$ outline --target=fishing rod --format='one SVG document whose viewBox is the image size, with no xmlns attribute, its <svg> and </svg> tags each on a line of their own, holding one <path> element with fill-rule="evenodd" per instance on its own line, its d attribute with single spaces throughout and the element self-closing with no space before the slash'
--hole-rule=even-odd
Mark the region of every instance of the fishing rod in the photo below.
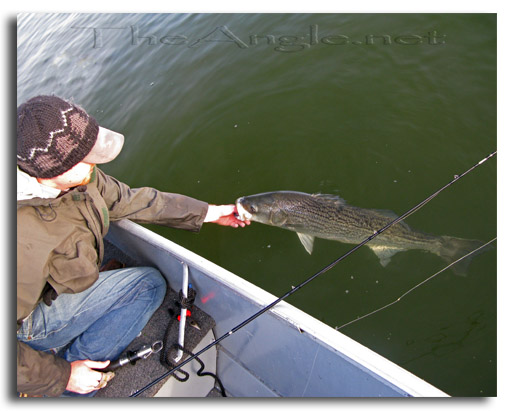
<svg viewBox="0 0 514 411">
<path fill-rule="evenodd" d="M 144 387 L 130 395 L 130 397 L 136 397 L 146 390 L 150 388 L 164 379 L 205 352 L 242 328 L 290 296 L 315 279 L 329 270 L 363 246 L 394 225 L 403 220 L 421 208 L 447 188 L 497 154 L 496 150 L 464 172 L 458 175 L 454 175 L 452 180 L 406 212 L 375 232 L 370 236 L 341 256 L 293 288 L 282 296 L 278 298 L 215 340 L 173 368 L 151 382 Z"/>
</svg>

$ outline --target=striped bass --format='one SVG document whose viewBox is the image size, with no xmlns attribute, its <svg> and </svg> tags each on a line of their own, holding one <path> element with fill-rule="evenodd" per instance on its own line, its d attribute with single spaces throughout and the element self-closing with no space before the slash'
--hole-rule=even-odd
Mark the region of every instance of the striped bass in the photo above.
<svg viewBox="0 0 514 411">
<path fill-rule="evenodd" d="M 310 194 L 292 191 L 277 191 L 241 197 L 235 203 L 240 218 L 290 230 L 296 232 L 301 242 L 309 254 L 312 253 L 315 237 L 357 245 L 398 217 L 394 212 L 386 210 L 366 209 L 349 205 L 342 199 L 334 195 L 320 194 Z M 464 239 L 453 237 L 432 235 L 413 230 L 405 222 L 401 221 L 392 226 L 366 244 L 378 257 L 382 266 L 386 266 L 397 252 L 415 249 L 431 252 L 439 256 L 449 264 L 483 244 L 481 241 Z M 466 263 L 460 263 L 452 267 L 459 274 L 463 274 Z"/>
</svg>

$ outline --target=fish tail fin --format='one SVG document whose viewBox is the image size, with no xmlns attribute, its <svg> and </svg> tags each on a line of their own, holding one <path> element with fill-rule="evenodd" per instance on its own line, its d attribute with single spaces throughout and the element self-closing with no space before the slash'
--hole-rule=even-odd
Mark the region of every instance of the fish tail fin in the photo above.
<svg viewBox="0 0 514 411">
<path fill-rule="evenodd" d="M 465 256 L 478 248 L 484 244 L 482 241 L 478 240 L 463 239 L 449 236 L 441 236 L 442 243 L 437 253 L 445 262 L 449 264 Z M 466 276 L 467 269 L 473 257 L 474 257 L 481 253 L 490 249 L 491 245 L 486 246 L 479 251 L 460 261 L 451 267 L 455 274 L 461 276 Z"/>
</svg>

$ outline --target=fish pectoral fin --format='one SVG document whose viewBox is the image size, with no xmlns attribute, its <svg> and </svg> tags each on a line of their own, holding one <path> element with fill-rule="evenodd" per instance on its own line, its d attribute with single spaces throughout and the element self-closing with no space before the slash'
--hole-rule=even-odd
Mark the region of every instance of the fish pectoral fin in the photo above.
<svg viewBox="0 0 514 411">
<path fill-rule="evenodd" d="M 308 253 L 312 254 L 314 242 L 315 237 L 313 236 L 297 232 L 298 237 Z"/>
<path fill-rule="evenodd" d="M 380 261 L 380 263 L 384 268 L 390 261 L 392 256 L 393 256 L 398 252 L 403 250 L 400 248 L 388 247 L 386 246 L 368 245 L 375 254 L 376 254 Z"/>
</svg>

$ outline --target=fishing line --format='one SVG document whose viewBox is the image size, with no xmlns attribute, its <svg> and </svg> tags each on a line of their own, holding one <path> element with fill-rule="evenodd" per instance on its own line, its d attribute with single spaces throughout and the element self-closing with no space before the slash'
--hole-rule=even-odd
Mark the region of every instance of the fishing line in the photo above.
<svg viewBox="0 0 514 411">
<path fill-rule="evenodd" d="M 342 325 L 334 327 L 338 330 L 356 322 L 379 312 L 397 303 L 404 297 L 422 285 L 426 283 L 462 260 L 484 248 L 498 239 L 495 237 L 486 243 L 482 245 L 465 255 L 454 261 L 439 271 L 427 278 L 408 290 L 395 300 L 385 305 L 362 316 L 360 316 Z"/>
<path fill-rule="evenodd" d="M 377 231 L 343 255 L 286 293 L 254 314 L 214 341 L 209 344 L 192 356 L 189 357 L 178 365 L 161 376 L 157 378 L 144 387 L 130 395 L 130 397 L 137 397 L 143 392 L 170 375 L 231 335 L 266 312 L 313 280 L 331 269 L 336 265 L 390 227 L 406 218 L 418 210 L 434 198 L 444 190 L 473 170 L 484 163 L 492 157 L 496 155 L 497 151 L 495 151 L 461 174 L 454 176 L 453 180 L 448 183 L 418 204 Z"/>
</svg>

